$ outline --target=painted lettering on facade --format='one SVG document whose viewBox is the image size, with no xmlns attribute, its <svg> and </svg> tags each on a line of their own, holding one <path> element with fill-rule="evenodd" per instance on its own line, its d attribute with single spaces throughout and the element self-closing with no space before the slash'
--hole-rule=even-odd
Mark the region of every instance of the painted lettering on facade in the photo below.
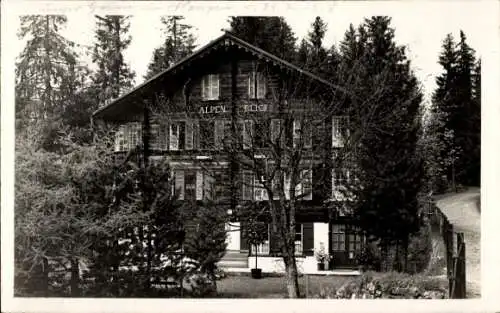
<svg viewBox="0 0 500 313">
<path fill-rule="evenodd" d="M 225 105 L 217 105 L 213 106 L 204 106 L 200 107 L 199 112 L 199 114 L 212 114 L 229 113 L 230 111 L 230 107 Z M 268 111 L 268 105 L 266 104 L 248 104 L 250 105 L 245 105 L 241 106 L 243 112 L 264 112 Z"/>
</svg>

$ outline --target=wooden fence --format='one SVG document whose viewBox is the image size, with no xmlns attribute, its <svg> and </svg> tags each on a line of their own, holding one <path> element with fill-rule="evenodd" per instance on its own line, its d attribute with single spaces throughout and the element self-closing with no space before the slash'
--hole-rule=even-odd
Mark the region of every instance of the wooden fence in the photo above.
<svg viewBox="0 0 500 313">
<path fill-rule="evenodd" d="M 446 255 L 446 261 L 447 275 L 449 283 L 449 297 L 455 299 L 462 299 L 466 298 L 466 245 L 464 239 L 464 234 L 460 232 L 454 232 L 453 224 L 451 224 L 446 216 L 432 201 L 429 206 L 429 210 L 428 214 L 430 219 L 433 232 L 439 232 L 443 239 L 445 245 Z"/>
</svg>

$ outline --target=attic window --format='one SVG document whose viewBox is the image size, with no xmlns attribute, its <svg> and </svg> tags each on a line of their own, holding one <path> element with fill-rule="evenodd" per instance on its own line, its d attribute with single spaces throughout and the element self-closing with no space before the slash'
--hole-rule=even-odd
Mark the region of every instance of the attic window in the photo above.
<svg viewBox="0 0 500 313">
<path fill-rule="evenodd" d="M 202 96 L 203 100 L 218 100 L 219 98 L 219 75 L 217 74 L 210 74 L 205 76 L 204 76 L 202 80 Z"/>
<path fill-rule="evenodd" d="M 248 88 L 249 98 L 252 99 L 263 99 L 265 98 L 266 90 L 266 80 L 264 74 L 260 72 L 253 72 L 249 74 L 248 83 Z"/>
</svg>

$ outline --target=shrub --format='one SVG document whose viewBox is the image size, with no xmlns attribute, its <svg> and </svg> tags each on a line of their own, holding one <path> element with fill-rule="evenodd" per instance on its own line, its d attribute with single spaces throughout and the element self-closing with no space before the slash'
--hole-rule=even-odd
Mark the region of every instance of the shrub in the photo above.
<svg viewBox="0 0 500 313">
<path fill-rule="evenodd" d="M 381 257 L 380 250 L 375 242 L 368 243 L 362 248 L 361 252 L 357 254 L 356 259 L 357 263 L 363 266 L 365 269 L 379 271 L 381 267 Z"/>
<path fill-rule="evenodd" d="M 350 299 L 356 298 L 357 299 L 364 298 L 368 299 L 383 298 L 426 299 L 442 299 L 447 297 L 447 283 L 445 279 L 432 278 L 421 275 L 412 275 L 395 272 L 390 272 L 382 274 L 371 272 L 367 272 L 362 275 L 346 283 L 338 288 L 327 287 L 321 290 L 320 293 L 313 297 L 317 298 Z"/>
<path fill-rule="evenodd" d="M 408 259 L 407 272 L 413 274 L 422 272 L 428 268 L 432 255 L 433 250 L 431 228 L 429 223 L 425 223 L 416 235 L 411 237 L 408 249 Z"/>
</svg>

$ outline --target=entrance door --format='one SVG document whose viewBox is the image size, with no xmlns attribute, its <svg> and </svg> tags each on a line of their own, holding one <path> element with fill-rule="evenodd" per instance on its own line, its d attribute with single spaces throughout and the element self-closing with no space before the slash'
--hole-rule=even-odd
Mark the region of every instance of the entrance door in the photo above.
<svg viewBox="0 0 500 313">
<path fill-rule="evenodd" d="M 349 225 L 343 224 L 330 224 L 330 253 L 333 257 L 333 267 L 338 268 L 350 268 L 357 265 L 356 259 L 356 255 L 361 249 L 364 240 L 362 234 L 359 233 L 357 229 Z"/>
</svg>

